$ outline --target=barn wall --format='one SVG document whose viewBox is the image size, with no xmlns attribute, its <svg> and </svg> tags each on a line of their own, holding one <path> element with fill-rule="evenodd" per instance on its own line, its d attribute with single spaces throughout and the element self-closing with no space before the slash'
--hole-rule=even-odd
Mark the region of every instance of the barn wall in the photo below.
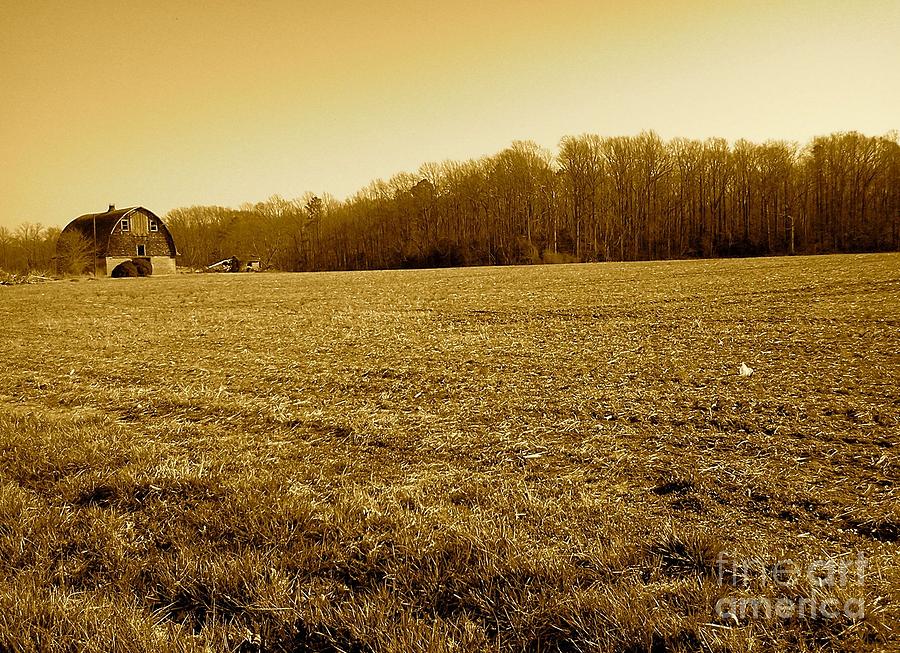
<svg viewBox="0 0 900 653">
<path fill-rule="evenodd" d="M 110 276 L 114 268 L 121 263 L 132 260 L 132 256 L 127 256 L 125 257 L 106 257 L 105 262 L 106 276 Z"/>
<path fill-rule="evenodd" d="M 176 273 L 176 263 L 175 258 L 167 256 L 150 256 L 150 260 L 153 275 L 167 275 Z M 113 269 L 122 262 L 130 261 L 137 257 L 126 256 L 128 257 L 107 257 L 104 264 L 102 259 L 97 272 L 103 273 L 104 269 L 106 277 L 111 275 Z"/>
<path fill-rule="evenodd" d="M 176 265 L 175 258 L 164 256 L 151 256 L 151 263 L 153 270 L 153 275 L 157 275 L 176 274 Z"/>
<path fill-rule="evenodd" d="M 149 220 L 147 215 L 139 211 L 134 211 L 127 216 L 131 219 L 130 228 L 130 233 L 135 236 L 147 236 L 151 233 L 149 230 Z"/>
<path fill-rule="evenodd" d="M 126 257 L 130 258 L 138 256 L 137 246 L 142 243 L 146 248 L 145 256 L 152 257 L 162 256 L 170 257 L 175 253 L 171 251 L 166 234 L 166 227 L 158 220 L 158 232 L 150 232 L 148 226 L 148 215 L 140 211 L 135 211 L 127 216 L 130 221 L 130 231 L 122 233 L 121 228 L 121 221 L 117 223 L 110 234 L 106 254 L 110 257 Z"/>
</svg>

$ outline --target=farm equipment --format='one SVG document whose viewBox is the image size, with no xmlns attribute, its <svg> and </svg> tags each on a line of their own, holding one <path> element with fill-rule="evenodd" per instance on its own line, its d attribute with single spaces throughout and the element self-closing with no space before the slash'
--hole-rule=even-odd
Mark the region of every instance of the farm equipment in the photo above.
<svg viewBox="0 0 900 653">
<path fill-rule="evenodd" d="M 261 271 L 261 265 L 259 260 L 252 260 L 244 262 L 234 256 L 206 266 L 205 270 L 209 272 L 252 272 Z"/>
</svg>

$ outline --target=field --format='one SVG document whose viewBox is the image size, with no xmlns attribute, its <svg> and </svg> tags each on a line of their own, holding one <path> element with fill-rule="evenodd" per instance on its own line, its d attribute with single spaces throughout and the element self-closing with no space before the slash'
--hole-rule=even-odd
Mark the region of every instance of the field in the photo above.
<svg viewBox="0 0 900 653">
<path fill-rule="evenodd" d="M 897 485 L 900 424 L 900 254 L 347 273 L 210 275 L 49 283 L 0 288 L 0 651 L 631 651 L 888 650 L 900 635 L 900 508 Z M 762 598 L 783 606 L 786 612 L 766 615 Z M 739 375 L 742 361 L 755 372 Z"/>
</svg>

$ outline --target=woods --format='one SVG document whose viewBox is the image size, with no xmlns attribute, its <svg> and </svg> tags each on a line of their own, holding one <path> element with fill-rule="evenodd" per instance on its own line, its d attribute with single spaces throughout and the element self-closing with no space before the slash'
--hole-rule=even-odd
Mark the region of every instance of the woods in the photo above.
<svg viewBox="0 0 900 653">
<path fill-rule="evenodd" d="M 417 171 L 374 182 L 345 201 L 309 193 L 292 201 L 276 196 L 266 201 L 239 207 L 196 206 L 172 210 L 165 218 L 178 244 L 181 265 L 198 268 L 230 255 L 262 261 L 263 266 L 287 271 L 389 268 L 765 255 L 900 250 L 900 145 L 896 132 L 873 138 L 852 132 L 819 137 L 804 146 L 783 141 L 729 143 L 723 139 L 665 141 L 651 131 L 630 137 L 572 136 L 563 138 L 555 155 L 531 142 L 517 142 L 496 155 L 478 160 L 424 165 Z M 0 268 L 51 267 L 55 231 L 24 224 L 16 232 L 0 231 Z"/>
<path fill-rule="evenodd" d="M 54 262 L 53 258 L 56 254 L 56 245 L 61 229 L 54 227 L 45 228 L 40 223 L 23 223 L 12 231 L 0 224 L 0 269 L 9 272 L 22 272 L 31 271 L 48 272 L 54 269 Z"/>
<path fill-rule="evenodd" d="M 896 133 L 872 138 L 852 132 L 817 138 L 804 147 L 780 140 L 757 144 L 742 140 L 731 145 L 723 139 L 664 141 L 652 131 L 637 136 L 608 138 L 592 135 L 563 138 L 556 155 L 530 142 L 518 142 L 494 156 L 475 161 L 426 164 L 415 174 L 402 173 L 386 181 L 378 180 L 345 201 L 311 195 L 290 201 L 279 197 L 235 210 L 209 206 L 173 210 L 167 217 L 188 265 L 196 266 L 234 252 L 284 270 L 356 269 L 736 256 L 894 250 L 900 245 L 900 148 Z"/>
</svg>

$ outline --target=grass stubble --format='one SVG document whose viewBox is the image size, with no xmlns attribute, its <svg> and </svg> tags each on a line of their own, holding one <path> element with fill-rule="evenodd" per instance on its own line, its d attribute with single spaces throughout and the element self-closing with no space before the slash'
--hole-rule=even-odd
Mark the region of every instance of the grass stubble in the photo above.
<svg viewBox="0 0 900 653">
<path fill-rule="evenodd" d="M 900 510 L 896 488 L 900 413 L 900 255 L 345 273 L 229 275 L 67 282 L 0 288 L 0 651 L 631 651 L 888 650 L 898 638 Z M 850 586 L 817 586 L 798 576 L 779 586 L 759 574 L 720 584 L 722 553 L 736 560 L 809 562 L 865 555 L 865 582 Z M 866 605 L 863 617 L 718 619 L 713 607 L 723 596 L 859 599 Z M 737 375 L 742 360 L 756 370 L 750 378 Z"/>
</svg>

